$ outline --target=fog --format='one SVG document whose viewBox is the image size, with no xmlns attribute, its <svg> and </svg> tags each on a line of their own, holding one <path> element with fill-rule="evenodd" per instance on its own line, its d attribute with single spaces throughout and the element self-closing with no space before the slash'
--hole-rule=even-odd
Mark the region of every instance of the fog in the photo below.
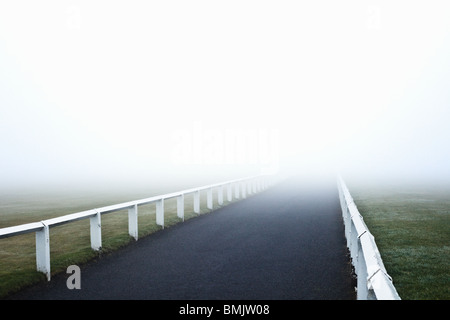
<svg viewBox="0 0 450 320">
<path fill-rule="evenodd" d="M 163 181 L 216 181 L 263 173 L 272 174 L 307 173 L 319 174 L 336 172 L 369 181 L 379 179 L 409 179 L 450 182 L 450 125 L 450 4 L 446 1 L 129 1 L 58 1 L 3 1 L 0 5 L 0 187 L 59 185 L 103 185 L 159 183 Z"/>
</svg>

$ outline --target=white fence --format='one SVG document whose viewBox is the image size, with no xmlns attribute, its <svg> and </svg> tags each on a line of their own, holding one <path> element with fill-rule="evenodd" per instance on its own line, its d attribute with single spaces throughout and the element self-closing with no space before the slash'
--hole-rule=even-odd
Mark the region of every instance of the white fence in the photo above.
<svg viewBox="0 0 450 320">
<path fill-rule="evenodd" d="M 373 236 L 369 231 L 363 220 L 343 179 L 338 176 L 338 188 L 343 217 L 345 228 L 345 234 L 352 261 L 357 277 L 357 300 L 401 300 L 392 282 L 391 278 L 387 273 L 383 263 Z"/>
<path fill-rule="evenodd" d="M 121 210 L 128 209 L 128 228 L 130 236 L 137 240 L 138 238 L 138 206 L 156 202 L 156 223 L 164 229 L 164 199 L 177 198 L 177 216 L 184 220 L 184 199 L 186 194 L 193 194 L 194 200 L 193 209 L 195 213 L 200 214 L 200 191 L 206 190 L 207 194 L 207 208 L 212 210 L 214 206 L 213 195 L 213 190 L 217 189 L 217 203 L 222 206 L 224 198 L 224 187 L 227 191 L 226 194 L 228 202 L 233 200 L 233 187 L 234 189 L 234 199 L 245 198 L 249 194 L 258 192 L 267 188 L 268 182 L 266 176 L 255 176 L 257 177 L 244 178 L 186 190 L 118 204 L 67 215 L 38 222 L 31 223 L 10 227 L 0 229 L 0 239 L 17 235 L 34 232 L 36 233 L 36 260 L 37 270 L 44 273 L 49 281 L 51 276 L 50 267 L 50 228 L 83 219 L 90 218 L 90 234 L 91 248 L 96 251 L 100 250 L 102 246 L 101 215 Z"/>
</svg>

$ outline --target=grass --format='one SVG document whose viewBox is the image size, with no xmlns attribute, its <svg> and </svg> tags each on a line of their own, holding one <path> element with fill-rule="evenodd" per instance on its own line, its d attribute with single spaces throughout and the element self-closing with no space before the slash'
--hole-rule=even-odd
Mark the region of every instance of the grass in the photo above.
<svg viewBox="0 0 450 320">
<path fill-rule="evenodd" d="M 395 286 L 401 298 L 407 300 L 450 300 L 450 188 L 425 185 L 365 186 L 348 184 L 349 189 L 361 214 L 369 229 L 374 236 L 387 271 L 392 278 Z"/>
<path fill-rule="evenodd" d="M 117 249 L 135 240 L 128 233 L 128 210 L 123 210 L 102 215 L 102 248 L 100 252 L 93 251 L 90 246 L 90 235 L 89 218 L 56 227 L 50 229 L 50 242 L 51 274 L 64 272 L 69 265 L 74 264 L 81 265 L 101 255 Z M 57 193 L 17 195 L 1 195 L 0 200 L 0 228 L 38 221 L 98 207 L 133 200 L 167 192 L 167 189 L 149 194 L 133 193 L 127 194 L 105 193 L 77 195 L 78 194 L 62 195 Z M 35 233 L 0 239 L 0 299 L 25 287 L 41 281 L 46 281 L 44 274 L 36 271 Z M 138 214 L 138 237 L 142 238 L 161 229 L 156 223 L 156 204 L 139 205 Z M 165 229 L 182 221 L 176 215 L 176 198 L 165 200 Z M 185 220 L 198 216 L 193 210 L 193 194 L 185 196 Z M 200 196 L 201 202 L 201 214 L 211 212 L 206 207 L 206 191 L 202 191 Z M 216 194 L 214 200 L 214 208 L 218 207 Z M 228 204 L 224 194 L 224 205 Z"/>
</svg>

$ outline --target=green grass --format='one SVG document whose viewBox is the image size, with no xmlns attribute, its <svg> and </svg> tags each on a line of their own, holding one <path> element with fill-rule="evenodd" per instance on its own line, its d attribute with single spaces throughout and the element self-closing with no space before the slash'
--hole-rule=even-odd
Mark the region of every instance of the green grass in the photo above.
<svg viewBox="0 0 450 320">
<path fill-rule="evenodd" d="M 101 255 L 116 250 L 134 240 L 128 233 L 128 220 L 127 209 L 102 215 L 102 250 L 98 252 L 92 250 L 90 246 L 90 234 L 89 219 L 82 220 L 55 227 L 50 229 L 50 242 L 51 274 L 64 272 L 69 265 L 74 264 L 81 265 Z M 93 193 L 80 195 L 72 194 L 45 193 L 21 195 L 0 195 L 0 228 L 38 221 L 98 207 L 143 198 L 153 195 L 167 193 L 163 188 L 160 192 L 155 191 L 150 194 L 136 193 L 122 194 L 110 193 L 97 194 Z M 35 234 L 31 233 L 8 238 L 0 239 L 0 299 L 25 287 L 41 281 L 46 281 L 44 274 L 36 271 L 35 240 Z M 154 203 L 138 207 L 138 237 L 141 238 L 162 229 L 156 223 L 156 209 Z M 165 229 L 182 221 L 176 214 L 176 199 L 165 199 Z M 185 195 L 185 220 L 198 216 L 193 210 L 193 194 Z M 201 215 L 210 212 L 206 207 L 206 191 L 202 191 L 201 196 Z M 218 207 L 216 193 L 214 199 L 214 208 Z M 224 205 L 228 204 L 224 193 Z"/>
<path fill-rule="evenodd" d="M 374 236 L 387 271 L 392 278 L 395 286 L 401 298 L 406 300 L 439 299 L 450 300 L 450 188 L 438 187 L 425 185 L 365 186 L 348 184 L 349 189 L 361 214 L 369 229 Z"/>
</svg>

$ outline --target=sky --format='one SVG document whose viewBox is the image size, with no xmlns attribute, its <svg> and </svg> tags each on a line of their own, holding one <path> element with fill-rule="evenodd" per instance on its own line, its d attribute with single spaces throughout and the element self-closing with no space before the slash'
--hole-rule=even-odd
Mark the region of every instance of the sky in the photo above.
<svg viewBox="0 0 450 320">
<path fill-rule="evenodd" d="M 18 1 L 0 2 L 0 186 L 87 183 L 113 183 L 186 178 L 202 176 L 217 180 L 262 173 L 321 172 L 339 172 L 365 179 L 415 177 L 422 179 L 450 181 L 450 57 L 450 3 L 446 1 L 174 1 Z"/>
</svg>

